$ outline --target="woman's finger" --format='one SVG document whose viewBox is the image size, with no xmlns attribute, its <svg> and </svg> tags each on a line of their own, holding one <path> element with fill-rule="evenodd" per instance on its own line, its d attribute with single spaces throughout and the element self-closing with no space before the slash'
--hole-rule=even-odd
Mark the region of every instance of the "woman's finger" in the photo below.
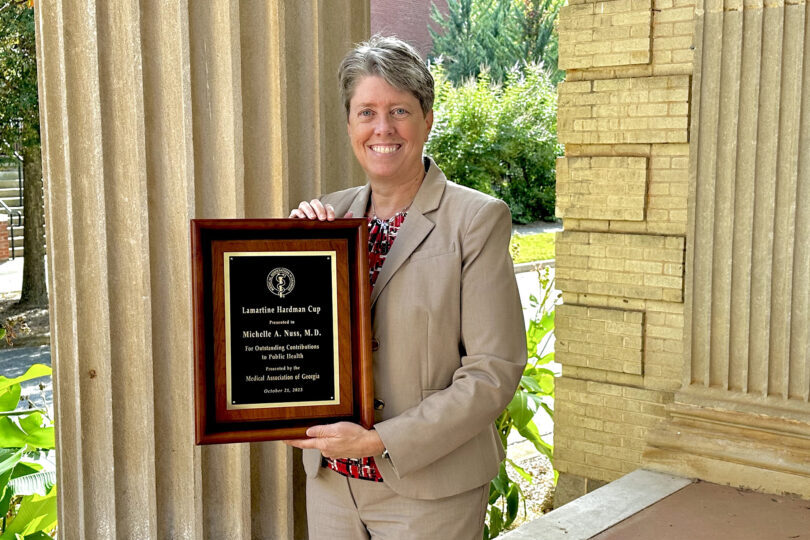
<svg viewBox="0 0 810 540">
<path fill-rule="evenodd" d="M 336 218 L 334 208 L 331 204 L 327 204 L 326 203 L 325 208 L 327 215 L 327 219 L 328 221 L 332 221 Z"/>
<path fill-rule="evenodd" d="M 309 203 L 303 200 L 299 205 L 298 209 L 309 219 L 317 219 L 317 215 Z"/>
<path fill-rule="evenodd" d="M 350 211 L 349 211 L 344 214 L 344 218 L 351 218 L 353 217 L 353 213 Z"/>
<path fill-rule="evenodd" d="M 318 219 L 322 221 L 327 220 L 328 216 L 327 217 L 327 212 L 321 201 L 317 199 L 310 200 L 310 205 L 315 212 Z"/>
</svg>

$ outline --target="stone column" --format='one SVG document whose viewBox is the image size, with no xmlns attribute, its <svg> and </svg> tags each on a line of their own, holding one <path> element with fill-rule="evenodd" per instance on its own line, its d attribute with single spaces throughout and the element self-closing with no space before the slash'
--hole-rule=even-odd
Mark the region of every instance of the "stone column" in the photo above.
<svg viewBox="0 0 810 540">
<path fill-rule="evenodd" d="M 668 408 L 668 421 L 650 434 L 645 459 L 651 466 L 688 476 L 771 492 L 790 492 L 810 497 L 810 336 L 807 318 L 810 310 L 810 58 L 810 32 L 805 1 L 704 0 L 697 11 L 696 57 L 692 107 L 689 234 L 687 246 L 685 350 L 687 354 L 682 388 Z"/>
<path fill-rule="evenodd" d="M 60 537 L 71 538 L 305 538 L 300 508 L 292 505 L 296 483 L 291 450 L 275 442 L 198 448 L 193 443 L 190 277 L 188 223 L 194 217 L 282 217 L 300 199 L 364 182 L 348 143 L 335 78 L 337 60 L 352 43 L 368 37 L 368 0 L 232 2 L 56 0 L 36 3 L 40 98 L 47 213 L 52 336 L 58 455 Z"/>
</svg>

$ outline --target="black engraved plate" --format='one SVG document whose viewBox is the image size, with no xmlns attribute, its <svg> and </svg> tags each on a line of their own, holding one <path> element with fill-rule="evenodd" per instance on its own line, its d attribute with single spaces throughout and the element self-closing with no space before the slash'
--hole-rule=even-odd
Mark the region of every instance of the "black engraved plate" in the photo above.
<svg viewBox="0 0 810 540">
<path fill-rule="evenodd" d="M 328 251 L 240 252 L 226 251 L 224 255 L 226 332 L 227 408 L 232 409 L 334 405 L 340 404 L 337 336 L 336 253 Z"/>
</svg>

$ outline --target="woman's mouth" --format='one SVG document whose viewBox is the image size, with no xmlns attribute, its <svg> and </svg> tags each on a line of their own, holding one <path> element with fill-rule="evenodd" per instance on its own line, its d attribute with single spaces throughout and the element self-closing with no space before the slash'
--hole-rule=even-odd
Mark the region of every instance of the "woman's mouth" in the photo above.
<svg viewBox="0 0 810 540">
<path fill-rule="evenodd" d="M 384 154 L 390 154 L 395 152 L 402 146 L 398 144 L 377 144 L 375 145 L 370 145 L 371 150 L 377 153 Z"/>
</svg>

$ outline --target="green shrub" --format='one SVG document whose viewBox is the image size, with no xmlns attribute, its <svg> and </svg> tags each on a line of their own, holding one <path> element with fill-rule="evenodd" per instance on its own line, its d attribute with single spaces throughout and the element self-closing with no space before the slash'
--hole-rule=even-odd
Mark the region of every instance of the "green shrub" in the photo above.
<svg viewBox="0 0 810 540">
<path fill-rule="evenodd" d="M 38 408 L 29 398 L 23 398 L 28 404 L 28 409 L 17 409 L 21 396 L 21 383 L 39 377 L 51 375 L 51 368 L 42 364 L 34 364 L 22 376 L 11 379 L 0 376 L 0 539 L 48 540 L 57 527 L 57 493 L 55 471 L 43 468 L 43 459 L 54 447 L 54 426 L 47 407 Z M 0 339 L 5 337 L 5 328 L 0 328 Z"/>
<path fill-rule="evenodd" d="M 507 449 L 508 438 L 514 428 L 522 437 L 532 443 L 538 452 L 553 459 L 553 447 L 543 440 L 534 419 L 542 410 L 553 420 L 552 406 L 555 389 L 555 373 L 548 366 L 555 358 L 555 353 L 549 350 L 551 346 L 550 336 L 554 333 L 555 307 L 559 300 L 559 293 L 555 292 L 549 266 L 538 266 L 537 271 L 542 298 L 530 296 L 530 307 L 535 312 L 530 320 L 526 334 L 528 360 L 515 395 L 495 423 L 503 445 Z M 484 540 L 494 539 L 515 522 L 522 501 L 526 513 L 525 497 L 518 483 L 512 481 L 507 474 L 507 464 L 524 479 L 533 482 L 532 474 L 507 457 L 501 465 L 498 475 L 491 481 L 484 535 Z"/>
<path fill-rule="evenodd" d="M 431 67 L 436 83 L 435 121 L 426 149 L 452 181 L 501 198 L 510 206 L 513 220 L 519 223 L 553 219 L 555 202 L 555 160 L 563 151 L 556 138 L 556 90 L 541 65 L 531 64 L 510 72 L 504 85 L 492 85 L 487 72 L 461 86 L 454 86 L 447 78 L 441 64 Z"/>
</svg>

